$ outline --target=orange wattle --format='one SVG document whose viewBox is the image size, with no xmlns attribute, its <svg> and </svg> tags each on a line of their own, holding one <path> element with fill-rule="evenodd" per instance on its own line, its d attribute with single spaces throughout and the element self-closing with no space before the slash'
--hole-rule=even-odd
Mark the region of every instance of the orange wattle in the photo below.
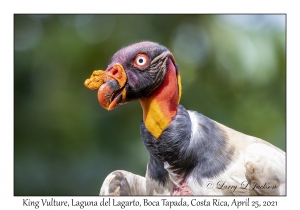
<svg viewBox="0 0 300 210">
<path fill-rule="evenodd" d="M 158 138 L 162 132 L 170 123 L 172 119 L 177 113 L 177 108 L 179 101 L 181 86 L 177 83 L 181 80 L 177 78 L 177 74 L 176 69 L 171 59 L 168 62 L 168 69 L 164 79 L 161 85 L 149 96 L 145 98 L 140 99 L 140 102 L 143 109 L 143 120 L 148 131 L 156 138 Z"/>
</svg>

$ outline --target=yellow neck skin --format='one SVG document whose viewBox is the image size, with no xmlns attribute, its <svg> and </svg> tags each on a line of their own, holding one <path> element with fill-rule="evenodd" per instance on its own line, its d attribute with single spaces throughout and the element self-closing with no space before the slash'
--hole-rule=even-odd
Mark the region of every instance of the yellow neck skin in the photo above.
<svg viewBox="0 0 300 210">
<path fill-rule="evenodd" d="M 169 60 L 168 67 L 168 71 L 162 84 L 148 97 L 140 99 L 140 101 L 143 111 L 143 120 L 146 127 L 149 132 L 157 139 L 161 134 L 165 128 L 169 125 L 173 118 L 177 113 L 177 107 L 179 103 L 181 94 L 181 84 L 179 71 L 176 76 L 176 70 L 172 62 Z"/>
</svg>

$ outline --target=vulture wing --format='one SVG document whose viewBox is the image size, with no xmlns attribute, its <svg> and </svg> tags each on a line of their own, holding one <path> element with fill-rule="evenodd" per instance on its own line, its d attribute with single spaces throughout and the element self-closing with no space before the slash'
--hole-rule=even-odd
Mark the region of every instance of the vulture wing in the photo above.
<svg viewBox="0 0 300 210">
<path fill-rule="evenodd" d="M 122 170 L 118 170 L 109 174 L 106 178 L 103 183 L 100 191 L 100 195 L 111 195 L 109 196 L 116 195 L 146 195 L 146 181 L 145 177 L 140 176 L 127 171 Z"/>
<path fill-rule="evenodd" d="M 265 144 L 259 143 L 254 143 L 249 145 L 246 151 L 245 158 L 245 175 L 247 179 L 249 187 L 253 190 L 260 195 L 285 195 L 285 153 L 277 148 L 269 146 Z"/>
</svg>

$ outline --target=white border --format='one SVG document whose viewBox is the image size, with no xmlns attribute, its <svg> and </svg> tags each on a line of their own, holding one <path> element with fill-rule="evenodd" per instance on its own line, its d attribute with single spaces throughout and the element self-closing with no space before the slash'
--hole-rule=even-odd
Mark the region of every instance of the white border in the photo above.
<svg viewBox="0 0 300 210">
<path fill-rule="evenodd" d="M 1 119 L 0 129 L 1 133 L 0 154 L 1 177 L 0 182 L 0 206 L 4 209 L 18 209 L 22 208 L 23 197 L 14 197 L 13 194 L 13 93 L 13 14 L 18 13 L 123 13 L 149 13 L 153 14 L 160 13 L 175 13 L 179 14 L 186 13 L 215 13 L 287 13 L 287 161 L 288 159 L 287 168 L 287 197 L 256 197 L 250 199 L 257 200 L 278 200 L 278 206 L 273 208 L 280 209 L 284 207 L 290 207 L 298 205 L 298 192 L 300 189 L 298 178 L 299 174 L 299 136 L 298 132 L 300 123 L 297 121 L 300 119 L 299 112 L 300 105 L 299 100 L 300 91 L 299 64 L 300 57 L 299 52 L 300 47 L 299 42 L 300 38 L 299 34 L 300 18 L 296 1 L 286 2 L 254 0 L 250 1 L 218 1 L 214 0 L 208 1 L 160 1 L 156 0 L 144 1 L 126 1 L 116 0 L 94 1 L 61 1 L 56 0 L 48 1 L 36 1 L 31 0 L 23 1 L 20 0 L 16 1 L 5 1 L 1 3 L 1 25 L 0 41 L 1 53 L 0 87 L 1 93 L 1 106 L 0 113 Z M 94 200 L 101 198 L 95 197 L 74 197 L 77 199 L 81 198 L 85 200 L 89 199 Z M 235 198 L 229 197 L 218 197 L 221 199 L 230 202 Z M 73 197 L 56 197 L 57 199 L 66 200 L 71 200 Z M 110 207 L 110 209 L 120 209 L 120 207 Z M 40 199 L 44 197 L 31 197 L 34 199 Z M 147 197 L 139 197 L 135 199 L 142 199 Z M 122 200 L 130 198 L 118 198 Z M 192 197 L 186 197 L 187 201 Z M 213 199 L 211 196 L 206 199 Z M 242 200 L 242 197 L 237 197 Z M 32 209 L 32 207 L 25 207 Z M 245 209 L 241 207 L 238 209 Z"/>
</svg>

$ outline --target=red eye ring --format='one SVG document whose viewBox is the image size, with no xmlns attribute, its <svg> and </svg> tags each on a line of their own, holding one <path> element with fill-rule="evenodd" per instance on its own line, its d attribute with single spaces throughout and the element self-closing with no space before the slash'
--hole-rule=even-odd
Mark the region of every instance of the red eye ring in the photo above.
<svg viewBox="0 0 300 210">
<path fill-rule="evenodd" d="M 147 55 L 145 54 L 139 54 L 135 57 L 134 62 L 135 63 L 133 63 L 135 67 L 139 68 L 143 68 L 147 66 L 149 62 L 149 59 Z"/>
</svg>

